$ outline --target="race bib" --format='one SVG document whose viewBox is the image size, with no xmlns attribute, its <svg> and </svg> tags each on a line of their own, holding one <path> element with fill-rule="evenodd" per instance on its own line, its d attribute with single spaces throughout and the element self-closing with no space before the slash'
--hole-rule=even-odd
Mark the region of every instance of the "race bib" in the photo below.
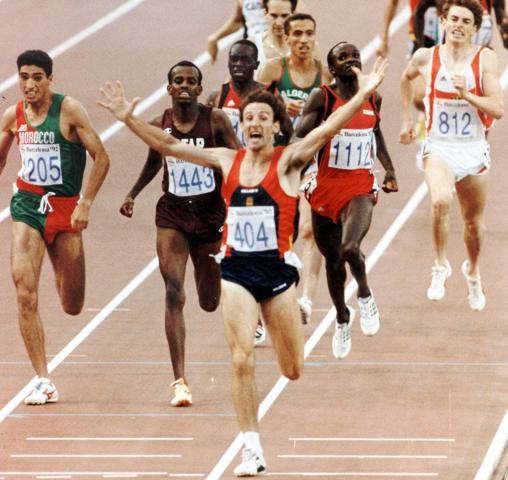
<svg viewBox="0 0 508 480">
<path fill-rule="evenodd" d="M 211 168 L 201 166 L 186 162 L 171 156 L 165 157 L 169 180 L 168 185 L 168 191 L 173 194 L 180 197 L 193 196 L 208 193 L 215 190 L 215 181 L 213 171 Z"/>
<path fill-rule="evenodd" d="M 342 129 L 340 134 L 333 137 L 330 147 L 329 166 L 332 168 L 353 170 L 356 169 L 371 169 L 373 165 L 374 148 L 373 143 L 373 129 L 367 129 L 358 130 L 352 129 Z"/>
<path fill-rule="evenodd" d="M 246 142 L 242 131 L 240 127 L 240 113 L 238 109 L 225 107 L 221 109 L 227 114 L 227 115 L 232 125 L 234 131 L 243 146 L 246 146 Z"/>
<path fill-rule="evenodd" d="M 227 244 L 238 252 L 258 252 L 278 249 L 277 235 L 275 223 L 274 210 L 274 206 L 253 206 L 251 207 L 229 207 L 226 223 L 228 229 Z"/>
<path fill-rule="evenodd" d="M 432 128 L 433 136 L 437 137 L 443 140 L 466 139 L 471 139 L 477 137 L 478 133 L 478 121 L 468 103 L 460 100 L 436 100 L 434 104 L 433 123 Z"/>
<path fill-rule="evenodd" d="M 61 163 L 60 144 L 20 144 L 19 146 L 22 162 L 22 167 L 19 173 L 19 177 L 26 182 L 35 185 L 44 186 L 59 185 L 63 183 L 63 179 Z"/>
</svg>

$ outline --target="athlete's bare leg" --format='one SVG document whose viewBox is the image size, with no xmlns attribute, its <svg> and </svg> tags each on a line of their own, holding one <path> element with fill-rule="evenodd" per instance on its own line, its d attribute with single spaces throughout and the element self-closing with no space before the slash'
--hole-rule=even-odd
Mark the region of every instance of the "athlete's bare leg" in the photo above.
<svg viewBox="0 0 508 480">
<path fill-rule="evenodd" d="M 446 260 L 446 249 L 448 241 L 450 225 L 450 211 L 452 202 L 455 183 L 455 178 L 450 168 L 438 156 L 430 155 L 424 158 L 424 165 L 425 179 L 429 189 L 432 206 L 432 223 L 433 237 L 436 253 L 436 258 L 439 265 L 444 265 Z"/>
<path fill-rule="evenodd" d="M 483 218 L 486 204 L 489 178 L 487 173 L 479 176 L 469 176 L 457 183 L 456 188 L 464 225 L 464 240 L 468 254 L 470 271 L 469 270 L 468 275 L 476 277 L 478 273 L 478 261 L 483 240 L 484 232 L 484 227 Z"/>
<path fill-rule="evenodd" d="M 314 299 L 319 280 L 319 276 L 322 264 L 322 256 L 315 242 L 313 233 L 311 209 L 310 205 L 302 194 L 299 202 L 300 218 L 299 236 L 303 246 L 302 259 L 303 266 L 301 278 L 302 286 L 302 296 L 306 297 L 312 301 Z"/>
<path fill-rule="evenodd" d="M 47 250 L 55 273 L 56 284 L 63 310 L 70 315 L 78 315 L 81 311 L 84 304 L 85 290 L 85 260 L 82 236 L 81 233 L 60 232 L 56 237 L 53 243 L 47 246 Z"/>
<path fill-rule="evenodd" d="M 342 256 L 350 266 L 350 270 L 358 285 L 358 297 L 365 298 L 372 295 L 367 280 L 366 268 L 364 255 L 361 250 L 361 243 L 370 228 L 374 202 L 370 196 L 362 195 L 364 196 L 354 196 L 341 214 L 342 230 L 342 238 L 341 247 Z"/>
<path fill-rule="evenodd" d="M 347 323 L 349 320 L 349 313 L 345 301 L 345 284 L 347 276 L 345 265 L 345 260 L 341 253 L 342 235 L 342 225 L 340 222 L 336 224 L 331 219 L 321 216 L 313 211 L 312 214 L 313 226 L 316 243 L 324 257 L 326 270 L 328 290 L 333 303 L 336 309 L 338 323 Z"/>
<path fill-rule="evenodd" d="M 233 399 L 240 429 L 243 432 L 258 432 L 258 421 L 257 417 L 259 404 L 259 399 L 254 375 L 255 365 L 254 344 L 253 340 L 258 319 L 259 307 L 253 296 L 243 287 L 232 282 L 221 280 L 222 294 L 221 306 L 225 331 L 225 336 L 231 351 L 233 371 L 233 383 L 232 387 Z"/>
<path fill-rule="evenodd" d="M 38 310 L 38 291 L 41 268 L 46 246 L 41 234 L 35 229 L 25 223 L 14 221 L 12 225 L 12 243 L 11 258 L 12 276 L 16 289 L 17 295 L 19 324 L 23 340 L 29 357 L 36 374 L 40 377 L 48 378 L 44 331 Z"/>
<path fill-rule="evenodd" d="M 265 301 L 261 301 L 261 310 L 272 341 L 282 375 L 292 380 L 298 379 L 303 369 L 304 357 L 304 336 L 296 294 L 296 290 L 294 285 L 280 294 Z"/>
<path fill-rule="evenodd" d="M 220 287 L 221 283 L 220 272 L 220 266 L 211 255 L 218 254 L 222 240 L 216 242 L 196 245 L 191 245 L 190 252 L 194 267 L 194 274 L 198 295 L 200 305 L 202 309 L 208 312 L 212 312 L 216 310 L 220 302 Z"/>
<path fill-rule="evenodd" d="M 186 383 L 184 371 L 185 361 L 185 339 L 186 335 L 183 309 L 185 302 L 184 284 L 186 267 L 189 255 L 189 244 L 185 235 L 178 231 L 168 228 L 157 227 L 157 252 L 159 260 L 159 268 L 165 284 L 165 328 L 175 380 L 183 378 Z"/>
</svg>

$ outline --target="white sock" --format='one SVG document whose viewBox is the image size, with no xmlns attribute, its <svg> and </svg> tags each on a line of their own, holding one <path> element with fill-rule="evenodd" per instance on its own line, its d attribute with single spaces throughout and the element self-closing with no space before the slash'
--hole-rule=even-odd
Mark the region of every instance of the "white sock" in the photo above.
<svg viewBox="0 0 508 480">
<path fill-rule="evenodd" d="M 243 432 L 244 443 L 246 448 L 251 450 L 257 454 L 263 464 L 266 463 L 264 458 L 263 451 L 260 441 L 260 437 L 259 432 L 249 431 L 251 432 Z"/>
</svg>

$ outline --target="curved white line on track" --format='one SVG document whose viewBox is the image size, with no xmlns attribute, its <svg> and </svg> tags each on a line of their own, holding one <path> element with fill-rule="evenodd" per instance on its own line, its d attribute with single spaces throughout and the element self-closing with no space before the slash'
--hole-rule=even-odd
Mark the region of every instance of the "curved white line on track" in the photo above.
<svg viewBox="0 0 508 480">
<path fill-rule="evenodd" d="M 60 55 L 89 37 L 135 8 L 146 0 L 129 0 L 95 22 L 88 27 L 66 40 L 59 45 L 48 52 L 49 55 L 54 59 Z M 1 83 L 0 84 L 0 94 L 17 83 L 18 77 L 17 73 L 11 76 Z"/>
</svg>

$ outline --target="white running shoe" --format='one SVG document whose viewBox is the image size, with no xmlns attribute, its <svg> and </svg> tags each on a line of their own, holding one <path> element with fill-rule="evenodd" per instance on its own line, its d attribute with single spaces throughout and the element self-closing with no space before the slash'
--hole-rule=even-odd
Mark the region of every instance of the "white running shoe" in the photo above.
<svg viewBox="0 0 508 480">
<path fill-rule="evenodd" d="M 264 342 L 266 338 L 266 328 L 262 319 L 260 317 L 258 320 L 258 325 L 257 323 L 254 339 L 254 346 L 257 346 Z"/>
<path fill-rule="evenodd" d="M 450 264 L 447 259 L 444 265 L 440 265 L 436 262 L 432 269 L 432 275 L 431 284 L 427 291 L 427 296 L 429 300 L 440 300 L 444 297 L 445 293 L 445 286 L 446 280 L 450 277 L 452 273 L 452 269 Z"/>
<path fill-rule="evenodd" d="M 242 462 L 234 470 L 235 476 L 240 477 L 248 477 L 252 476 L 263 475 L 266 471 L 266 465 L 262 463 L 261 459 L 257 455 L 256 453 L 249 449 L 243 447 L 242 454 Z"/>
<path fill-rule="evenodd" d="M 350 352 L 352 344 L 351 339 L 351 328 L 355 315 L 355 311 L 352 307 L 348 306 L 349 314 L 349 323 L 340 324 L 335 320 L 335 330 L 332 341 L 332 351 L 335 358 L 344 359 Z"/>
<path fill-rule="evenodd" d="M 303 296 L 298 299 L 298 301 L 303 325 L 304 324 L 308 324 L 310 320 L 312 312 L 312 303 L 313 303 L 307 296 Z"/>
<path fill-rule="evenodd" d="M 181 378 L 170 384 L 173 389 L 173 393 L 174 395 L 171 401 L 171 405 L 177 407 L 186 407 L 192 405 L 192 395 L 190 391 L 183 378 Z"/>
<path fill-rule="evenodd" d="M 28 395 L 24 400 L 25 405 L 42 405 L 48 403 L 53 403 L 58 401 L 58 392 L 54 384 L 47 378 L 39 377 L 38 381 L 30 395 Z"/>
<path fill-rule="evenodd" d="M 375 335 L 379 331 L 380 325 L 380 316 L 379 311 L 372 292 L 370 296 L 363 298 L 358 297 L 358 301 L 360 312 L 360 321 L 361 329 L 364 335 L 371 336 Z"/>
<path fill-rule="evenodd" d="M 476 277 L 473 277 L 468 274 L 469 268 L 469 260 L 465 260 L 462 265 L 462 273 L 466 279 L 468 291 L 468 297 L 469 304 L 472 310 L 477 311 L 481 311 L 485 308 L 486 302 L 486 298 L 482 288 L 481 282 L 481 278 L 479 272 Z"/>
</svg>

